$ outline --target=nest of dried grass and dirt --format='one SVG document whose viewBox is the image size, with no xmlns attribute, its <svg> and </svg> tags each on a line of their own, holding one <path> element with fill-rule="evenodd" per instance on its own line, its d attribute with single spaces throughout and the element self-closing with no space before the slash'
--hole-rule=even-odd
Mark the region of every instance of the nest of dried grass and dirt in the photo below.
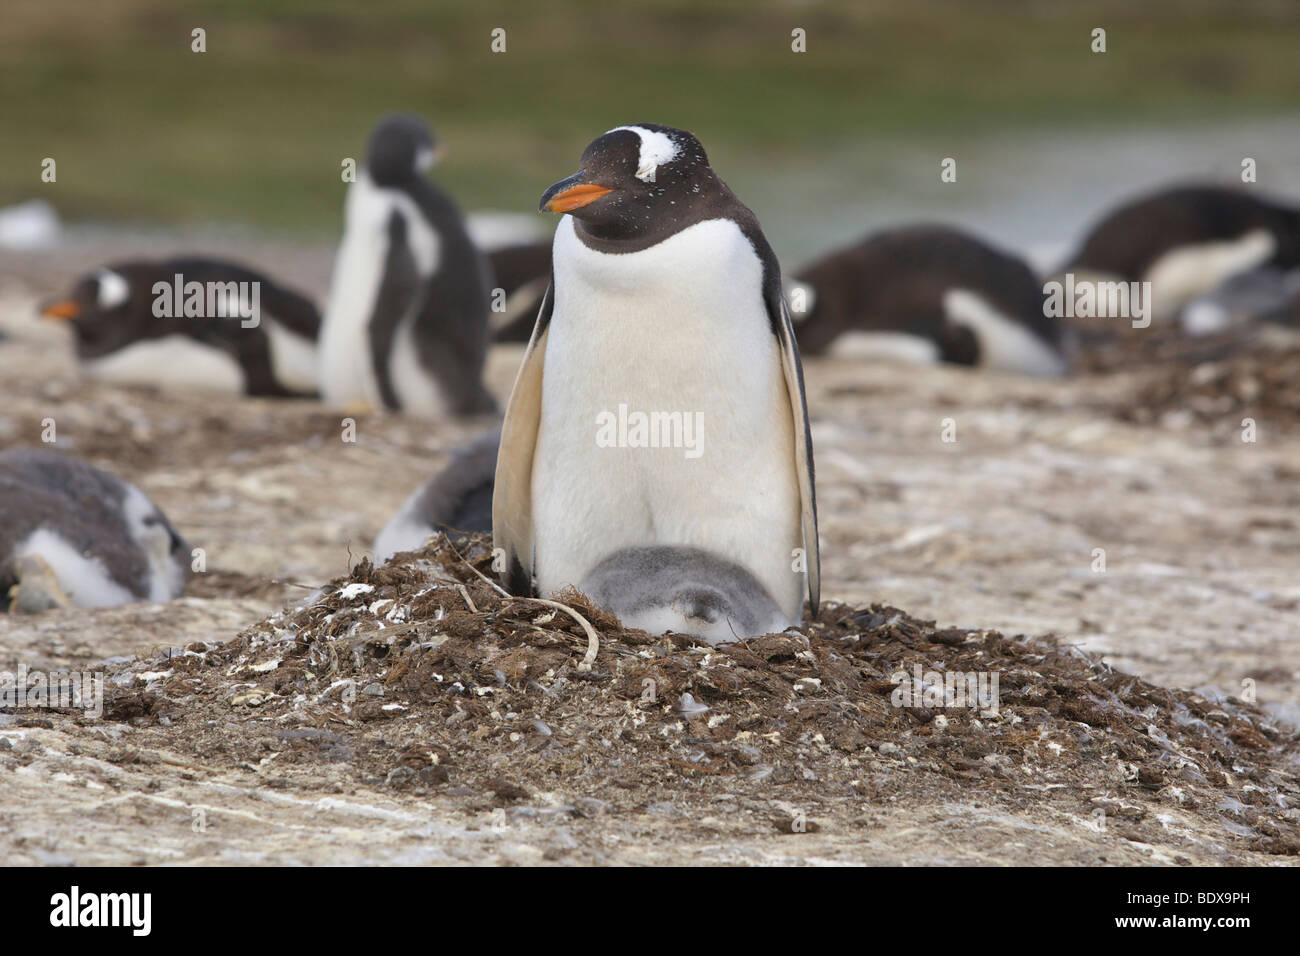
<svg viewBox="0 0 1300 956">
<path fill-rule="evenodd" d="M 310 600 L 250 627 L 230 643 L 177 648 L 127 666 L 112 680 L 105 716 L 141 725 L 165 724 L 176 740 L 212 761 L 264 766 L 297 767 L 323 762 L 347 765 L 358 779 L 418 792 L 480 793 L 503 807 L 560 791 L 589 806 L 638 808 L 671 798 L 725 800 L 763 795 L 779 828 L 838 799 L 890 801 L 939 797 L 1053 805 L 1073 814 L 1103 814 L 1135 841 L 1159 823 L 1161 805 L 1214 819 L 1228 843 L 1280 855 L 1300 852 L 1297 769 L 1300 738 L 1243 701 L 1155 687 L 1056 640 L 941 628 L 891 607 L 829 604 L 802 629 L 711 648 L 688 637 L 627 630 L 576 593 L 563 596 L 563 606 L 506 596 L 491 583 L 489 541 L 476 536 L 439 539 L 378 569 L 365 560 Z M 939 691 L 947 674 L 997 676 L 997 700 L 953 702 Z M 899 698 L 904 685 L 917 694 L 910 702 Z"/>
</svg>

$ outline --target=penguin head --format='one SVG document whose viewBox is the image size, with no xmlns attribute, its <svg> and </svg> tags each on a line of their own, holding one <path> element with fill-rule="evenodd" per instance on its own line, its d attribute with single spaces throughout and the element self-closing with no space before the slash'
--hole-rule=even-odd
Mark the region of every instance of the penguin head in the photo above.
<svg viewBox="0 0 1300 956">
<path fill-rule="evenodd" d="M 149 569 L 150 580 L 161 583 L 168 593 L 179 594 L 191 572 L 189 545 L 178 533 L 159 508 L 134 486 L 127 485 L 122 506 L 122 514 L 130 537 L 143 554 Z"/>
<path fill-rule="evenodd" d="M 430 170 L 440 156 L 441 148 L 429 126 L 416 116 L 404 113 L 393 113 L 381 119 L 373 129 L 368 145 L 367 168 L 371 179 L 379 186 L 397 186 L 411 181 Z"/>
<path fill-rule="evenodd" d="M 539 203 L 539 210 L 571 214 L 592 234 L 606 238 L 634 238 L 661 231 L 665 222 L 684 221 L 689 210 L 708 200 L 721 184 L 714 175 L 702 145 L 690 132 L 661 125 L 648 123 L 614 128 L 593 141 L 583 153 L 578 172 L 546 189 Z"/>
<path fill-rule="evenodd" d="M 71 322 L 80 350 L 87 354 L 103 354 L 137 338 L 143 324 L 147 325 L 150 312 L 149 284 L 140 282 L 140 264 L 128 263 L 102 268 L 79 279 L 68 296 L 42 303 L 40 310 L 43 317 Z"/>
</svg>

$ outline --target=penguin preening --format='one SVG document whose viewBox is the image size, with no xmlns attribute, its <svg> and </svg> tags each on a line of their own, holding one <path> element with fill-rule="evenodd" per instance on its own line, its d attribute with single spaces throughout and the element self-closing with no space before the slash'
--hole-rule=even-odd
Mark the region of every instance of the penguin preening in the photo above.
<svg viewBox="0 0 1300 956">
<path fill-rule="evenodd" d="M 1154 317 L 1167 320 L 1193 299 L 1217 287 L 1229 277 L 1265 266 L 1283 269 L 1300 267 L 1300 209 L 1243 189 L 1201 185 L 1172 187 L 1131 201 L 1108 213 L 1092 228 L 1063 272 L 1099 275 L 1104 278 L 1151 282 L 1150 296 Z"/>
<path fill-rule="evenodd" d="M 44 303 L 40 309 L 45 318 L 66 320 L 72 328 L 78 362 L 90 377 L 117 383 L 200 389 L 264 396 L 307 396 L 316 394 L 316 340 L 320 324 L 319 312 L 308 299 L 259 273 L 232 262 L 200 257 L 182 257 L 167 260 L 115 262 L 80 278 L 66 297 Z"/>
<path fill-rule="evenodd" d="M 493 503 L 493 543 L 504 552 L 509 586 L 516 594 L 553 593 L 575 585 L 632 627 L 679 631 L 716 643 L 779 630 L 801 622 L 805 585 L 814 616 L 819 602 L 819 561 L 812 453 L 800 360 L 782 290 L 779 264 L 755 217 L 716 176 L 698 139 L 684 130 L 643 123 L 610 130 L 586 147 L 577 173 L 545 190 L 540 208 L 562 214 L 553 245 L 553 273 L 504 418 Z"/>
<path fill-rule="evenodd" d="M 374 548 L 377 564 L 382 564 L 394 554 L 419 548 L 431 536 L 440 531 L 491 533 L 493 485 L 501 431 L 495 430 L 479 436 L 467 445 L 454 452 L 448 464 L 423 486 L 411 495 L 385 526 L 376 539 Z"/>
<path fill-rule="evenodd" d="M 166 601 L 181 595 L 190 573 L 190 549 L 158 507 L 137 488 L 72 457 L 38 449 L 16 449 L 0 453 L 0 593 L 9 596 L 13 610 L 36 611 L 62 607 L 102 607 L 140 601 Z"/>
<path fill-rule="evenodd" d="M 496 403 L 483 384 L 482 373 L 489 340 L 489 266 L 469 236 L 461 214 L 450 198 L 424 177 L 439 155 L 431 131 L 419 118 L 396 113 L 381 120 L 371 134 L 365 167 L 348 189 L 344 234 L 337 256 L 320 342 L 320 382 L 324 400 L 336 405 L 365 404 L 420 416 L 463 415 L 496 411 Z"/>
<path fill-rule="evenodd" d="M 787 285 L 796 335 L 804 354 L 826 353 L 897 358 L 924 363 L 941 361 L 1035 375 L 1062 375 L 1068 367 L 1060 321 L 1044 312 L 1042 285 L 1025 262 L 957 229 L 941 226 L 917 226 L 891 229 L 870 236 L 855 245 L 832 252 L 800 270 Z"/>
</svg>

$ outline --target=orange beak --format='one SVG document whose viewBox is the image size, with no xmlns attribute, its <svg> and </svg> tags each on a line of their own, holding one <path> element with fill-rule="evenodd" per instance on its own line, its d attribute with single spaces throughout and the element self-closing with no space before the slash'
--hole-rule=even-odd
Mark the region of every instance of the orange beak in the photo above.
<svg viewBox="0 0 1300 956">
<path fill-rule="evenodd" d="M 44 317 L 63 320 L 74 319 L 80 315 L 81 309 L 75 301 L 70 299 L 50 301 L 42 305 L 41 313 Z"/>
<path fill-rule="evenodd" d="M 581 182 L 580 174 L 555 184 L 546 191 L 539 206 L 540 211 L 566 213 L 584 206 L 613 191 L 611 187 Z"/>
</svg>

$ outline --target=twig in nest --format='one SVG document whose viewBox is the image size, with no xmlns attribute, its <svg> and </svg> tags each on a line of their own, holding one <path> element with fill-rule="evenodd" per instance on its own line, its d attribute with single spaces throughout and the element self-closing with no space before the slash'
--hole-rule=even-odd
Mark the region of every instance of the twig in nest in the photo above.
<svg viewBox="0 0 1300 956">
<path fill-rule="evenodd" d="M 456 587 L 466 604 L 471 613 L 478 613 L 478 610 L 470 596 L 466 588 L 463 584 L 457 584 Z"/>
<path fill-rule="evenodd" d="M 597 632 L 587 619 L 573 608 L 558 602 L 547 599 L 527 597 L 515 597 L 472 565 L 461 555 L 444 535 L 447 546 L 465 566 L 503 597 L 516 600 L 530 601 L 563 611 L 579 623 L 588 637 L 588 647 L 583 659 L 577 666 L 580 673 L 590 672 L 596 658 L 599 647 L 599 640 Z"/>
<path fill-rule="evenodd" d="M 563 611 L 580 624 L 588 638 L 588 647 L 583 659 L 577 666 L 579 672 L 589 672 L 596 658 L 599 647 L 598 635 L 594 628 L 586 618 L 573 608 L 559 602 L 540 598 L 524 598 L 520 599 L 537 603 Z"/>
<path fill-rule="evenodd" d="M 498 584 L 489 578 L 471 564 L 451 543 L 449 539 L 444 535 L 445 544 L 459 560 L 471 571 L 503 597 L 509 598 L 513 596 Z"/>
</svg>

